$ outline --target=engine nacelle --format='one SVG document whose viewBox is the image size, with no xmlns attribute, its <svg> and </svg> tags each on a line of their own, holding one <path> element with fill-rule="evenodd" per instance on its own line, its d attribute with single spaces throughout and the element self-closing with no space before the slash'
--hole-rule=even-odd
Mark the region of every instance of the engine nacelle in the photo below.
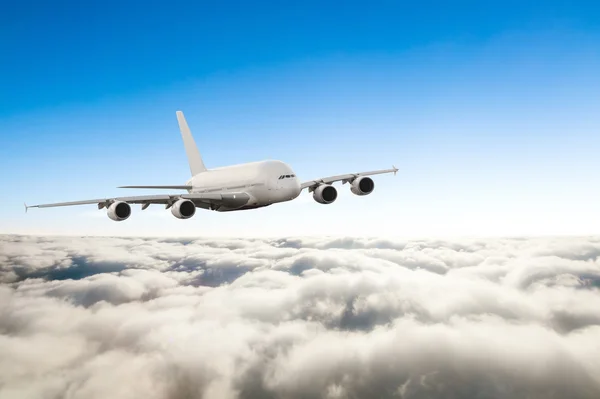
<svg viewBox="0 0 600 399">
<path fill-rule="evenodd" d="M 353 194 L 361 196 L 370 194 L 374 189 L 374 181 L 369 177 L 363 176 L 355 179 L 351 184 L 351 191 Z"/>
<path fill-rule="evenodd" d="M 313 193 L 313 197 L 316 202 L 323 204 L 330 204 L 334 202 L 337 198 L 337 192 L 336 188 L 330 185 L 326 184 L 322 184 L 315 189 Z"/>
<path fill-rule="evenodd" d="M 171 211 L 174 216 L 180 219 L 187 219 L 192 217 L 195 213 L 196 209 L 195 204 L 190 200 L 184 199 L 180 199 L 174 203 L 171 208 Z"/>
<path fill-rule="evenodd" d="M 120 201 L 114 201 L 107 209 L 107 214 L 109 218 L 115 221 L 123 221 L 128 219 L 131 214 L 131 209 L 130 205 L 126 202 Z"/>
</svg>

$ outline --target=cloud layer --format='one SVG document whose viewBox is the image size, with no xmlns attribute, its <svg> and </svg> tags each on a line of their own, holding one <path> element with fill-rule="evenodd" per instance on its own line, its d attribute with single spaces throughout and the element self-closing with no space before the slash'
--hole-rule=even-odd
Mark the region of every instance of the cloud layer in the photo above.
<svg viewBox="0 0 600 399">
<path fill-rule="evenodd" d="M 600 237 L 438 241 L 400 241 L 354 238 L 220 239 L 166 239 L 0 236 L 0 398 L 365 398 L 599 398 L 600 389 Z"/>
</svg>

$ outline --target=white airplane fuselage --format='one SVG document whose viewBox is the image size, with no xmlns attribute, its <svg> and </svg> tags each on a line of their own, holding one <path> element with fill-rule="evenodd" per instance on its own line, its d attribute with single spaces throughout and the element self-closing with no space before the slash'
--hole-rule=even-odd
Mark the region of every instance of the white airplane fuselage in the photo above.
<svg viewBox="0 0 600 399">
<path fill-rule="evenodd" d="M 258 208 L 276 203 L 293 200 L 298 197 L 301 191 L 301 183 L 290 166 L 283 162 L 275 160 L 262 161 L 210 169 L 195 175 L 185 183 L 193 187 L 187 191 L 193 193 L 210 193 L 245 192 L 251 197 L 246 205 L 240 208 L 230 208 L 224 207 L 217 210 L 222 211 L 227 211 Z"/>
</svg>

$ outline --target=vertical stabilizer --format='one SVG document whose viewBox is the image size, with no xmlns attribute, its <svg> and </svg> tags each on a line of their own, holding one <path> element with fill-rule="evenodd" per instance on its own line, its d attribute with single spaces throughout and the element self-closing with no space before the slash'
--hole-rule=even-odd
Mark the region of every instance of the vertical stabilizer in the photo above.
<svg viewBox="0 0 600 399">
<path fill-rule="evenodd" d="M 184 115 L 182 111 L 176 111 L 176 113 L 181 133 L 192 176 L 206 171 L 207 170 L 204 164 L 193 137 L 186 121 Z"/>
</svg>

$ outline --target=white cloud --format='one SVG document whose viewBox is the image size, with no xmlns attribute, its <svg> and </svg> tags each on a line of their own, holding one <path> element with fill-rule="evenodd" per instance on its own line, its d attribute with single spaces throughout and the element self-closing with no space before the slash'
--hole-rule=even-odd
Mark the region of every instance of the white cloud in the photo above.
<svg viewBox="0 0 600 399">
<path fill-rule="evenodd" d="M 136 397 L 161 398 L 206 397 L 237 398 L 279 397 L 330 398 L 379 397 L 468 397 L 595 398 L 600 397 L 600 238 L 570 238 L 438 240 L 403 240 L 362 238 L 212 239 L 169 239 L 0 236 L 0 398 L 132 398 Z"/>
</svg>

